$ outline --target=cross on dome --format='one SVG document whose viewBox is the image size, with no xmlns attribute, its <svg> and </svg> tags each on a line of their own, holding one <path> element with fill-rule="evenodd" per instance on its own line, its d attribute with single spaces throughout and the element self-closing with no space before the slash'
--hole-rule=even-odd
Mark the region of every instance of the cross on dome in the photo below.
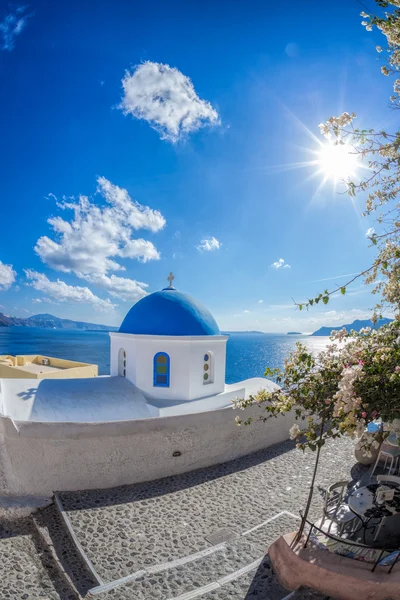
<svg viewBox="0 0 400 600">
<path fill-rule="evenodd" d="M 173 287 L 172 285 L 173 281 L 175 278 L 172 272 L 170 272 L 169 277 L 168 275 L 167 279 L 169 283 L 169 287 Z"/>
</svg>

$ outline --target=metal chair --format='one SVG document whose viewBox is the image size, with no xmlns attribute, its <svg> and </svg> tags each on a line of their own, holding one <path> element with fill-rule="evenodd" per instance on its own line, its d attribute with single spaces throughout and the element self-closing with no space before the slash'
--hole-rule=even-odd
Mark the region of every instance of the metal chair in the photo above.
<svg viewBox="0 0 400 600">
<path fill-rule="evenodd" d="M 352 512 L 347 504 L 343 502 L 343 498 L 347 490 L 349 483 L 348 481 L 341 481 L 331 485 L 326 491 L 325 502 L 323 512 L 323 517 L 320 524 L 321 530 L 325 520 L 329 520 L 330 522 L 327 533 L 330 533 L 330 530 L 333 523 L 337 524 L 337 529 L 338 535 L 341 535 L 345 527 L 354 521 L 356 522 L 357 516 Z"/>
<path fill-rule="evenodd" d="M 384 482 L 392 483 L 396 483 L 400 485 L 400 478 L 399 476 L 385 475 L 377 475 L 376 480 L 377 478 L 378 483 L 386 483 Z"/>
<path fill-rule="evenodd" d="M 394 465 L 394 474 L 398 468 L 400 453 L 400 448 L 392 448 L 387 448 L 384 450 L 380 450 L 378 454 L 377 458 L 371 473 L 371 477 L 372 477 L 381 459 L 385 461 L 383 468 L 385 471 L 389 460 L 389 473 L 391 473 Z"/>
<path fill-rule="evenodd" d="M 396 483 L 400 485 L 400 477 L 388 475 L 377 475 L 377 479 L 378 483 Z M 374 537 L 374 541 L 376 541 L 379 535 L 381 530 L 385 523 L 387 517 L 385 515 L 381 520 L 379 524 L 379 526 L 376 533 Z"/>
</svg>

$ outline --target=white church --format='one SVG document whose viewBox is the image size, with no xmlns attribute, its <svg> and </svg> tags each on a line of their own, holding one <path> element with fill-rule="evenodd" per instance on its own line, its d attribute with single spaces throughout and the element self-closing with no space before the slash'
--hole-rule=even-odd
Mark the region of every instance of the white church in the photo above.
<svg viewBox="0 0 400 600">
<path fill-rule="evenodd" d="M 217 324 L 210 312 L 191 297 L 176 290 L 172 285 L 173 275 L 169 276 L 170 285 L 162 290 L 144 297 L 130 309 L 123 322 L 118 333 L 111 333 L 111 375 L 124 376 L 145 394 L 149 398 L 184 401 L 190 401 L 219 394 L 225 391 L 226 336 L 221 335 Z"/>
<path fill-rule="evenodd" d="M 264 423 L 258 419 L 260 408 L 256 406 L 246 409 L 246 416 L 254 416 L 252 427 L 236 427 L 232 400 L 246 398 L 262 389 L 277 389 L 275 384 L 263 378 L 253 378 L 230 385 L 225 383 L 227 336 L 221 335 L 218 325 L 209 311 L 192 298 L 174 288 L 171 273 L 168 287 L 144 297 L 129 310 L 118 332 L 110 333 L 110 375 L 78 378 L 0 378 L 0 495 L 52 497 L 54 490 L 80 490 L 104 488 L 151 480 L 227 461 L 285 440 L 295 417 L 290 414 Z"/>
<path fill-rule="evenodd" d="M 110 375 L 91 378 L 71 379 L 0 379 L 0 413 L 16 421 L 65 422 L 109 422 L 150 418 L 209 411 L 232 407 L 232 399 L 245 398 L 263 388 L 275 388 L 274 384 L 262 378 L 254 378 L 231 385 L 225 383 L 227 336 L 221 335 L 218 325 L 209 310 L 188 295 L 179 291 L 172 285 L 174 277 L 170 272 L 168 287 L 146 296 L 132 306 L 122 323 L 118 332 L 110 332 Z"/>
</svg>

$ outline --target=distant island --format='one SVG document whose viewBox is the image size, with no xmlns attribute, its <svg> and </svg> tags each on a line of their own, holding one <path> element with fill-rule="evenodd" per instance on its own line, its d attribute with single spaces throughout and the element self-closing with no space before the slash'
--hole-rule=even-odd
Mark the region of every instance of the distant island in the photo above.
<svg viewBox="0 0 400 600">
<path fill-rule="evenodd" d="M 39 314 L 27 318 L 9 317 L 0 312 L 0 327 L 11 327 L 15 326 L 36 327 L 55 329 L 83 330 L 102 331 L 117 331 L 119 327 L 113 327 L 104 325 L 59 318 L 50 314 Z"/>
<path fill-rule="evenodd" d="M 340 330 L 344 328 L 348 331 L 354 330 L 358 332 L 363 328 L 368 327 L 375 329 L 377 329 L 384 325 L 388 324 L 394 320 L 387 318 L 383 318 L 374 323 L 370 320 L 356 320 L 352 323 L 334 327 L 322 327 L 316 331 L 311 334 L 311 336 L 329 336 L 332 331 L 336 331 Z"/>
<path fill-rule="evenodd" d="M 288 332 L 287 335 L 302 335 L 302 333 L 300 332 Z"/>
</svg>

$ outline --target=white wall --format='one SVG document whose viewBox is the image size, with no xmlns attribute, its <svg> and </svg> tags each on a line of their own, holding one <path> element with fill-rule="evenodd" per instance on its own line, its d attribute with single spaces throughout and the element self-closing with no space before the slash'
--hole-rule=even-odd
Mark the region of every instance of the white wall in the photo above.
<svg viewBox="0 0 400 600">
<path fill-rule="evenodd" d="M 289 429 L 294 421 L 294 416 L 290 415 L 269 420 L 266 424 L 255 420 L 250 427 L 237 427 L 234 422 L 235 412 L 230 408 L 207 412 L 122 422 L 94 424 L 21 422 L 14 424 L 10 418 L 0 417 L 0 494 L 13 495 L 51 495 L 53 491 L 103 488 L 150 480 L 220 463 L 252 452 L 287 439 Z M 172 457 L 173 451 L 181 451 L 181 457 Z M 259 408 L 253 407 L 249 410 L 259 414 Z"/>
<path fill-rule="evenodd" d="M 126 377 L 131 381 L 149 398 L 161 398 L 179 400 L 191 400 L 224 392 L 226 360 L 226 336 L 154 336 L 114 333 L 110 334 L 110 363 L 111 375 L 118 375 L 118 355 L 120 348 L 124 348 L 126 352 Z M 170 387 L 153 387 L 153 363 L 154 355 L 158 352 L 166 352 L 170 357 Z M 213 353 L 213 383 L 203 384 L 203 375 L 204 355 L 207 351 Z"/>
</svg>

